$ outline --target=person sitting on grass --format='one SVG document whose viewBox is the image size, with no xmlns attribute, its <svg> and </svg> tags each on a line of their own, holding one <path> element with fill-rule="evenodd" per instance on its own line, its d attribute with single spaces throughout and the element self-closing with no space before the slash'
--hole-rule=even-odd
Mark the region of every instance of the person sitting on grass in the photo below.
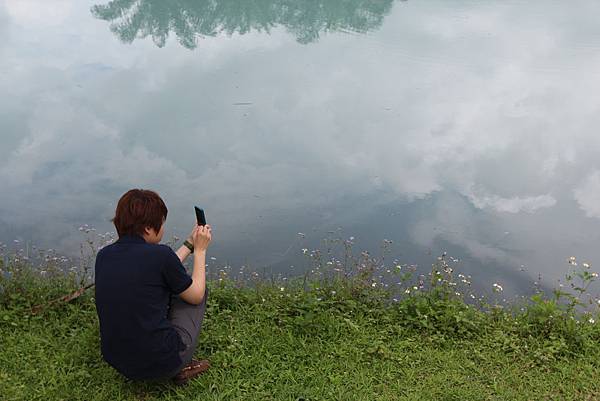
<svg viewBox="0 0 600 401">
<path fill-rule="evenodd" d="M 101 352 L 105 361 L 127 378 L 135 380 L 171 379 L 179 385 L 208 369 L 209 361 L 193 359 L 205 311 L 208 292 L 205 279 L 205 264 L 207 247 L 211 241 L 211 227 L 196 225 L 189 237 L 175 253 L 168 245 L 160 244 L 168 211 L 166 205 L 156 192 L 148 190 L 132 189 L 120 197 L 113 220 L 119 239 L 98 252 L 95 263 L 95 304 L 100 326 Z M 194 254 L 193 276 L 188 275 L 182 263 L 190 253 Z"/>
</svg>

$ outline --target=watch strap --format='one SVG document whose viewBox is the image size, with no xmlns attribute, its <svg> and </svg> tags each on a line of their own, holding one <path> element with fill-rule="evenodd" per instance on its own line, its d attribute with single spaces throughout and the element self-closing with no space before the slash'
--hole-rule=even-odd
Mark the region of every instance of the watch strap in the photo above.
<svg viewBox="0 0 600 401">
<path fill-rule="evenodd" d="M 185 246 L 189 249 L 192 254 L 194 251 L 194 247 L 192 243 L 191 243 L 186 239 L 183 244 Z"/>
</svg>

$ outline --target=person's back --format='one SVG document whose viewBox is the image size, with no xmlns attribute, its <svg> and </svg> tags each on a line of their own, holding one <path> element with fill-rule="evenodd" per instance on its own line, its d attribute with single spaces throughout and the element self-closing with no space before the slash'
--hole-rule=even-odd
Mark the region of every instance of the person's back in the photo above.
<svg viewBox="0 0 600 401">
<path fill-rule="evenodd" d="M 185 271 L 176 255 L 168 246 L 148 243 L 140 236 L 128 235 L 120 237 L 118 241 L 100 250 L 97 256 L 95 272 L 96 292 L 96 304 L 101 330 L 101 350 L 106 361 L 127 377 L 141 379 L 160 377 L 171 371 L 181 364 L 179 353 L 185 346 L 167 318 L 170 294 L 177 294 L 188 288 L 192 281 Z"/>
</svg>

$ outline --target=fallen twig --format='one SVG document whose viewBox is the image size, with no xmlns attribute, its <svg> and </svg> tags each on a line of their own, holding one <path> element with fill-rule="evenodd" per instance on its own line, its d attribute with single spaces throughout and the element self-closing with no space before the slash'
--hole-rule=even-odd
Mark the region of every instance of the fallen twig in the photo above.
<svg viewBox="0 0 600 401">
<path fill-rule="evenodd" d="M 63 303 L 69 302 L 79 297 L 88 289 L 95 285 L 95 283 L 91 283 L 79 289 L 72 293 L 62 297 L 53 300 L 44 304 L 40 304 L 35 306 L 31 308 L 31 314 L 36 314 L 45 308 L 55 304 L 65 302 Z"/>
</svg>

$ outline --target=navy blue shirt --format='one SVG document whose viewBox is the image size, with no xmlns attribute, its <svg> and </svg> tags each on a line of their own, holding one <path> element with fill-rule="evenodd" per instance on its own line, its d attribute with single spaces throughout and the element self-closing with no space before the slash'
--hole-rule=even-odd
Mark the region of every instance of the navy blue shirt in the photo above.
<svg viewBox="0 0 600 401">
<path fill-rule="evenodd" d="M 178 333 L 172 326 L 167 316 L 171 294 L 178 294 L 186 289 L 192 284 L 192 280 L 174 251 L 167 245 L 146 243 L 142 236 L 121 236 L 116 242 L 101 249 L 97 254 L 95 268 L 95 302 L 100 325 L 101 351 L 104 359 L 117 370 L 127 377 L 133 379 L 147 379 L 160 378 L 176 369 L 182 363 L 178 352 L 186 348 Z"/>
</svg>

